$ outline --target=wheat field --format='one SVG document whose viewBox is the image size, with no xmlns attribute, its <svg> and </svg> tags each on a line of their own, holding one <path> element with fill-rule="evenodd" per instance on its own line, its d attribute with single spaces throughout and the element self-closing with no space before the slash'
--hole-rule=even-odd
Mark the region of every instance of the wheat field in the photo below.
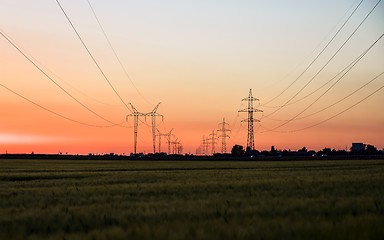
<svg viewBox="0 0 384 240">
<path fill-rule="evenodd" d="M 155 161 L 19 160 L 0 160 L 0 239 L 7 239 L 271 239 L 384 239 L 384 160 L 368 160 L 280 161 L 276 162 L 258 161 Z"/>
</svg>

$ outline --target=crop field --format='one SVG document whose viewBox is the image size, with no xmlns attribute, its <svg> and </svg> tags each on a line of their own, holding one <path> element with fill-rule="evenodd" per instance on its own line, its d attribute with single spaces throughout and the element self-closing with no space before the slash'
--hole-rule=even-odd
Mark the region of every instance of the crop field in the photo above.
<svg viewBox="0 0 384 240">
<path fill-rule="evenodd" d="M 281 161 L 277 162 L 257 161 L 160 161 L 20 160 L 0 160 L 0 239 L 384 239 L 384 160 L 316 161 Z"/>
</svg>

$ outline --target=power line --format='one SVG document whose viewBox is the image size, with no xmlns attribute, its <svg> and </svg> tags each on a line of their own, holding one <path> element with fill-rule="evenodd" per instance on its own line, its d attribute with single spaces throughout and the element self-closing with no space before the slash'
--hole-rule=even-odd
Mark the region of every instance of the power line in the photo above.
<svg viewBox="0 0 384 240">
<path fill-rule="evenodd" d="M 332 42 L 344 27 L 360 6 L 364 0 L 361 0 L 354 10 L 353 11 L 334 35 L 321 51 L 318 54 L 315 58 L 293 82 L 281 92 L 276 96 L 264 104 L 263 106 L 271 102 L 282 95 L 285 92 L 296 82 L 301 78 L 301 77 L 314 63 L 321 55 L 327 48 Z"/>
<path fill-rule="evenodd" d="M 42 109 L 55 115 L 70 121 L 83 125 L 92 127 L 96 127 L 101 128 L 110 127 L 121 126 L 122 123 L 118 124 L 108 125 L 98 125 L 90 124 L 73 119 L 69 117 L 67 117 L 50 109 L 47 108 L 35 102 L 20 94 L 1 83 L 0 82 L 0 86 L 12 93 L 25 100 Z"/>
<path fill-rule="evenodd" d="M 290 132 L 295 132 L 304 130 L 317 126 L 330 120 L 342 114 L 347 111 L 356 106 L 370 97 L 384 88 L 384 85 L 382 86 L 364 98 L 354 104 L 353 105 L 338 113 L 329 118 L 317 123 L 317 124 L 312 125 L 301 129 L 297 129 Z"/>
<path fill-rule="evenodd" d="M 368 49 L 364 51 L 362 55 L 361 54 L 355 62 L 354 60 L 354 62 L 346 72 L 342 74 L 340 78 L 334 83 L 324 92 L 316 99 L 305 108 L 293 117 L 282 124 L 272 129 L 273 130 L 275 130 L 287 124 L 295 119 L 321 99 L 324 95 L 332 89 L 345 75 L 359 62 L 372 48 L 384 35 L 384 32 Z"/>
<path fill-rule="evenodd" d="M 313 91 L 299 99 L 290 103 L 285 105 L 286 106 L 290 106 L 294 104 L 303 100 L 312 95 L 324 87 L 335 79 L 340 75 L 351 70 L 351 66 L 355 64 L 356 62 L 357 61 L 361 59 L 361 57 L 369 50 L 366 50 L 362 53 L 355 59 L 333 77 L 322 85 Z M 264 107 L 271 108 L 275 108 L 282 107 L 282 105 L 278 106 L 267 106 L 263 105 Z M 274 120 L 271 118 L 267 117 L 266 118 Z"/>
<path fill-rule="evenodd" d="M 296 118 L 296 120 L 297 120 L 309 117 L 324 111 L 332 107 L 348 98 L 353 95 L 357 92 L 359 91 L 374 81 L 382 75 L 384 74 L 384 72 L 381 72 L 381 73 L 363 85 L 359 88 L 354 91 L 341 99 L 330 105 L 320 110 L 308 115 L 304 116 L 300 118 Z"/>
<path fill-rule="evenodd" d="M 108 43 L 114 55 L 119 63 L 120 66 L 123 70 L 126 77 L 130 82 L 140 96 L 149 104 L 151 104 L 141 93 L 134 83 L 131 77 L 119 58 L 117 53 L 112 45 L 111 41 L 110 41 L 108 36 L 105 31 L 94 9 L 89 0 L 87 0 L 87 1 L 92 12 L 100 28 L 104 35 L 104 36 Z"/>
<path fill-rule="evenodd" d="M 7 34 L 4 32 L 3 32 L 13 43 L 27 55 L 32 59 L 33 59 L 35 63 L 39 65 L 52 75 L 57 79 L 64 83 L 71 88 L 80 94 L 100 104 L 111 106 L 112 106 L 112 104 L 106 103 L 99 100 L 93 97 L 78 89 L 68 82 L 63 79 L 41 62 L 37 59 L 35 57 L 19 44 L 12 38 Z"/>
<path fill-rule="evenodd" d="M 370 15 L 381 1 L 382 0 L 379 0 L 375 5 L 360 23 L 350 35 L 343 43 L 338 49 L 331 57 L 322 67 L 303 87 L 286 102 L 280 107 L 278 109 L 267 115 L 267 117 L 272 115 L 284 107 L 307 87 L 320 73 L 333 59 L 341 50 L 347 43 L 357 31 Z"/>
<path fill-rule="evenodd" d="M 267 130 L 262 132 L 262 133 L 269 132 L 278 132 L 283 133 L 296 132 L 308 129 L 317 126 L 330 120 L 338 116 L 356 106 L 384 88 L 384 85 L 383 85 L 370 94 L 354 104 L 338 113 L 324 120 L 310 126 L 304 128 L 287 131 L 274 131 L 274 130 L 263 127 L 263 128 Z M 381 73 L 362 86 L 343 98 L 332 104 L 316 112 L 301 118 L 305 118 L 319 113 L 341 102 L 354 94 L 384 74 L 384 72 L 381 72 Z"/>
<path fill-rule="evenodd" d="M 118 125 L 117 124 L 105 118 L 94 111 L 85 105 L 72 95 L 59 84 L 52 78 L 42 69 L 29 57 L 16 45 L 0 30 L 0 34 L 19 52 L 33 65 L 44 75 L 59 88 L 70 97 L 84 108 L 96 116 L 114 125 Z"/>
<path fill-rule="evenodd" d="M 132 111 L 119 94 L 113 86 L 96 60 L 88 48 L 78 32 L 74 26 L 72 22 L 61 5 L 59 1 L 60 0 L 56 0 L 56 1 L 60 8 L 63 13 L 70 24 L 72 28 L 81 42 L 84 47 L 91 58 L 103 76 L 106 81 L 108 82 L 109 86 L 110 86 L 121 101 L 126 107 L 128 110 L 132 112 Z"/>
</svg>

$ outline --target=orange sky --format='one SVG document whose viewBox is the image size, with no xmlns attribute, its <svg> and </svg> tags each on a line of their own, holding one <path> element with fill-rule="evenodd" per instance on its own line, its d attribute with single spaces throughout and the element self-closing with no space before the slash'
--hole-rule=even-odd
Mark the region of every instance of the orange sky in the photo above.
<svg viewBox="0 0 384 240">
<path fill-rule="evenodd" d="M 108 79 L 126 104 L 131 103 L 141 112 L 150 112 L 157 103 L 162 102 L 157 112 L 164 116 L 164 122 L 158 119 L 158 129 L 164 132 L 174 129 L 175 137 L 182 141 L 185 153 L 194 153 L 201 143 L 203 136 L 208 136 L 225 117 L 231 131 L 227 146 L 228 152 L 234 144 L 246 145 L 247 124 L 239 122 L 247 116 L 237 111 L 247 106 L 241 99 L 247 97 L 250 87 L 259 101 L 254 104 L 265 112 L 255 114 L 261 125 L 255 123 L 255 145 L 257 149 L 270 149 L 271 144 L 277 148 L 296 150 L 303 147 L 319 150 L 325 147 L 340 149 L 349 148 L 352 142 L 365 142 L 384 149 L 384 114 L 381 106 L 384 101 L 383 89 L 345 113 L 317 126 L 300 131 L 296 130 L 312 126 L 337 114 L 369 95 L 384 84 L 383 75 L 342 102 L 316 115 L 290 122 L 273 132 L 267 131 L 282 124 L 281 120 L 291 119 L 318 98 L 337 78 L 312 95 L 269 116 L 276 108 L 269 107 L 282 105 L 301 90 L 325 64 L 375 5 L 377 1 L 365 1 L 335 39 L 307 71 L 296 82 L 295 80 L 326 45 L 359 3 L 353 0 L 312 2 L 300 1 L 255 2 L 191 1 L 117 1 L 112 4 L 94 0 L 90 1 L 111 43 L 128 73 L 128 79 L 113 53 L 86 1 L 76 2 L 62 0 L 60 2 Z M 65 152 L 79 154 L 112 152 L 130 154 L 133 150 L 133 118 L 125 122 L 126 115 L 130 113 L 101 74 L 75 34 L 59 7 L 54 1 L 24 2 L 7 0 L 0 3 L 0 30 L 54 81 L 80 102 L 109 121 L 124 125 L 112 127 L 90 127 L 66 120 L 36 106 L 7 90 L 4 86 L 54 112 L 87 124 L 107 126 L 111 124 L 93 114 L 61 90 L 0 35 L 0 153 L 50 153 Z M 323 70 L 292 101 L 296 101 L 326 83 L 378 39 L 384 28 L 384 7 L 381 2 L 349 41 Z M 336 102 L 361 87 L 384 70 L 384 39 L 380 39 L 355 67 L 300 117 L 313 113 Z M 149 117 L 139 128 L 138 152 L 153 152 Z M 287 90 L 273 101 L 268 102 L 291 85 Z M 167 148 L 163 140 L 162 151 Z"/>
</svg>

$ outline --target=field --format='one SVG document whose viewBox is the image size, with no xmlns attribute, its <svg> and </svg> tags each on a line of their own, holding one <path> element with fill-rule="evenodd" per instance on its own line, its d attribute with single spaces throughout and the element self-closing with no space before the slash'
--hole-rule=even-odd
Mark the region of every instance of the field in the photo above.
<svg viewBox="0 0 384 240">
<path fill-rule="evenodd" d="M 259 162 L 233 161 L 202 162 L 194 161 L 96 161 L 52 160 L 0 160 L 0 239 L 384 239 L 384 161 L 380 160 Z"/>
</svg>

